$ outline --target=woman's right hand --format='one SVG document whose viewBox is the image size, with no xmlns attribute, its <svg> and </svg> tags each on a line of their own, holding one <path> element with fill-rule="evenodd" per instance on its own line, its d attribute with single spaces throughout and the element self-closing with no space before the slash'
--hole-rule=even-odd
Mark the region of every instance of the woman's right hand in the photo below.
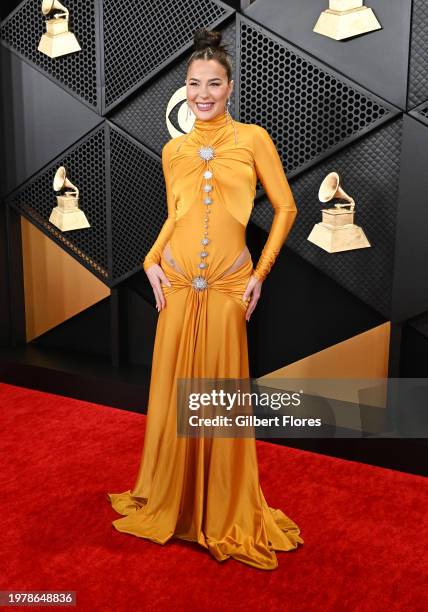
<svg viewBox="0 0 428 612">
<path fill-rule="evenodd" d="M 168 286 L 172 286 L 161 266 L 157 264 L 153 264 L 147 269 L 146 274 L 152 287 L 154 294 L 156 302 L 156 307 L 159 313 L 166 305 L 166 301 L 161 284 L 162 282 Z"/>
</svg>

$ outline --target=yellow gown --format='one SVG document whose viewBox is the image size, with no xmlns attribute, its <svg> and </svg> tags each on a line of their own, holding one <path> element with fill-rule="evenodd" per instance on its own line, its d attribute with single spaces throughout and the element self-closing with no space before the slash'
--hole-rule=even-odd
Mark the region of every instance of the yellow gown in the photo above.
<svg viewBox="0 0 428 612">
<path fill-rule="evenodd" d="M 156 262 L 162 267 L 172 286 L 162 284 L 167 305 L 159 312 L 153 355 L 144 445 L 134 489 L 119 493 L 106 493 L 113 507 L 122 517 L 112 522 L 116 530 L 164 544 L 172 537 L 198 542 L 219 561 L 233 558 L 254 567 L 270 570 L 278 566 L 276 551 L 289 551 L 304 543 L 299 527 L 280 510 L 269 507 L 260 488 L 255 438 L 200 438 L 178 437 L 176 417 L 176 378 L 249 378 L 249 369 L 245 312 L 248 304 L 242 297 L 252 274 L 262 281 L 269 272 L 294 222 L 297 210 L 279 155 L 267 131 L 260 126 L 233 121 L 225 113 L 207 121 L 196 118 L 192 131 L 167 141 L 162 151 L 162 163 L 167 195 L 168 217 L 143 263 L 145 271 Z M 257 176 L 261 182 L 274 209 L 274 218 L 268 237 L 255 269 L 245 241 L 245 231 L 253 207 Z M 194 277 L 201 277 L 209 285 L 202 289 L 195 284 Z M 209 242 L 204 247 L 200 240 L 208 237 Z"/>
</svg>

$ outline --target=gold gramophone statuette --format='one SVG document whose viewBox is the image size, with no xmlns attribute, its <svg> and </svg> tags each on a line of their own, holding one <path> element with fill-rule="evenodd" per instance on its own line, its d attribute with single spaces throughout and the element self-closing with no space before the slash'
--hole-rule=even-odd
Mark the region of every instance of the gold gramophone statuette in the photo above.
<svg viewBox="0 0 428 612">
<path fill-rule="evenodd" d="M 46 32 L 43 34 L 39 43 L 38 50 L 52 58 L 82 50 L 74 34 L 69 31 L 69 10 L 57 0 L 43 0 L 42 5 L 42 11 L 45 16 L 52 15 L 51 18 L 46 20 Z"/>
<path fill-rule="evenodd" d="M 64 166 L 58 168 L 54 178 L 53 185 L 54 191 L 60 191 L 67 188 L 72 191 L 66 191 L 61 195 L 57 195 L 57 206 L 52 211 L 48 221 L 62 231 L 66 231 L 91 227 L 84 213 L 79 207 L 79 192 L 76 186 L 69 181 L 66 176 L 66 170 Z"/>
<path fill-rule="evenodd" d="M 321 13 L 313 30 L 313 32 L 321 34 L 336 40 L 341 40 L 356 36 L 382 28 L 371 8 L 364 6 L 363 0 L 329 0 L 329 8 L 325 10 Z"/>
<path fill-rule="evenodd" d="M 371 246 L 364 233 L 361 227 L 354 224 L 355 202 L 340 186 L 340 179 L 337 172 L 331 172 L 324 178 L 319 189 L 318 197 L 321 202 L 327 202 L 335 198 L 347 200 L 345 203 L 335 203 L 333 208 L 326 208 L 322 209 L 322 222 L 315 224 L 307 240 L 315 244 L 329 253 L 338 252 L 369 247 Z"/>
</svg>

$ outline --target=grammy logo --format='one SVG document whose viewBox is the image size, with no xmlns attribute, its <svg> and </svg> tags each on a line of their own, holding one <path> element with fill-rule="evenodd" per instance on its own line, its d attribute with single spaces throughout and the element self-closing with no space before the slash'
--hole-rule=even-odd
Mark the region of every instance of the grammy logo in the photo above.
<svg viewBox="0 0 428 612">
<path fill-rule="evenodd" d="M 193 126 L 195 120 L 195 116 L 186 103 L 186 86 L 183 86 L 174 92 L 167 105 L 166 112 L 166 124 L 171 138 L 190 132 Z M 177 105 L 181 105 L 178 108 L 177 118 L 179 129 L 173 124 L 170 118 L 171 112 Z"/>
</svg>

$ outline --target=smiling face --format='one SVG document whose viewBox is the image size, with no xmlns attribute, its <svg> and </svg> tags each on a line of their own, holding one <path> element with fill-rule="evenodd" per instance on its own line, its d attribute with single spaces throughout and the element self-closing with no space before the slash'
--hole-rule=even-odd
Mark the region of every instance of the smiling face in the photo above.
<svg viewBox="0 0 428 612">
<path fill-rule="evenodd" d="M 203 120 L 212 119 L 218 115 L 224 113 L 227 104 L 227 100 L 231 95 L 233 88 L 233 79 L 228 83 L 227 73 L 225 67 L 216 60 L 212 59 L 207 60 L 203 59 L 195 59 L 191 64 L 187 73 L 186 86 L 186 93 L 188 104 L 196 117 Z"/>
</svg>

